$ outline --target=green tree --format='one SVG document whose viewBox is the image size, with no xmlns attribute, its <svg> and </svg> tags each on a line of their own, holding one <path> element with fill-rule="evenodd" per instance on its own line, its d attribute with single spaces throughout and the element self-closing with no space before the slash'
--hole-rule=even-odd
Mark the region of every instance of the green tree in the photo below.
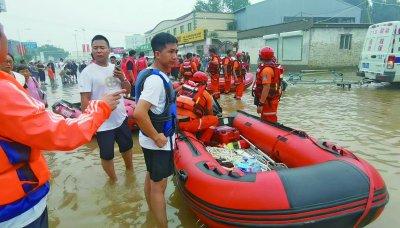
<svg viewBox="0 0 400 228">
<path fill-rule="evenodd" d="M 195 11 L 205 12 L 222 13 L 231 13 L 236 11 L 237 10 L 247 6 L 250 5 L 250 4 L 249 0 L 197 0 L 195 5 L 194 8 Z"/>
<path fill-rule="evenodd" d="M 203 0 L 197 0 L 197 1 L 194 8 L 196 10 L 194 11 L 206 12 L 210 12 L 217 13 L 225 11 L 223 9 L 222 1 L 220 0 L 208 0 L 207 2 Z"/>
<path fill-rule="evenodd" d="M 53 45 L 46 44 L 37 48 L 37 53 L 39 53 L 43 52 L 44 58 L 47 59 L 50 57 L 53 57 L 54 59 L 65 58 L 69 55 L 69 52 L 65 51 L 64 49 L 53 46 Z"/>
<path fill-rule="evenodd" d="M 250 5 L 250 4 L 249 0 L 223 0 L 223 3 L 226 8 L 227 8 L 227 12 L 234 12 L 240 9 Z"/>
</svg>

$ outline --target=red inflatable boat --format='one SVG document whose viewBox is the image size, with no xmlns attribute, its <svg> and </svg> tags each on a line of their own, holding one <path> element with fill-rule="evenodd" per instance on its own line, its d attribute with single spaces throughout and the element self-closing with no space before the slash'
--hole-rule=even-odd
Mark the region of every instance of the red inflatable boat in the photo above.
<svg viewBox="0 0 400 228">
<path fill-rule="evenodd" d="M 345 149 L 328 142 L 318 141 L 305 133 L 279 124 L 272 124 L 261 121 L 258 117 L 240 111 L 233 117 L 221 119 L 223 128 L 219 127 L 220 136 L 213 138 L 227 140 L 231 138 L 237 138 L 237 130 L 240 134 L 241 141 L 247 142 L 256 157 L 264 159 L 267 169 L 263 171 L 245 172 L 237 167 L 215 158 L 219 154 L 212 156 L 210 147 L 206 147 L 191 134 L 186 132 L 179 133 L 176 142 L 177 147 L 174 156 L 177 186 L 185 201 L 200 220 L 209 227 L 362 227 L 374 221 L 382 212 L 389 198 L 385 183 L 375 168 L 362 159 Z"/>
<path fill-rule="evenodd" d="M 254 80 L 254 75 L 252 73 L 248 72 L 245 76 L 245 88 L 251 86 Z M 225 80 L 222 74 L 220 78 L 219 77 L 220 91 L 223 92 L 224 90 L 224 86 Z M 231 85 L 231 92 L 234 92 L 236 90 L 236 86 L 233 78 L 232 76 Z M 211 90 L 211 80 L 210 77 L 207 83 L 207 90 Z"/>
<path fill-rule="evenodd" d="M 67 101 L 63 100 L 55 102 L 52 106 L 52 109 L 54 113 L 60 114 L 66 118 L 75 118 L 79 116 L 82 112 L 80 110 L 80 103 L 71 103 Z M 135 108 L 136 104 L 134 100 L 128 98 L 124 98 L 124 104 L 128 117 L 128 125 L 132 130 L 136 128 L 136 124 L 133 118 L 133 112 Z"/>
</svg>

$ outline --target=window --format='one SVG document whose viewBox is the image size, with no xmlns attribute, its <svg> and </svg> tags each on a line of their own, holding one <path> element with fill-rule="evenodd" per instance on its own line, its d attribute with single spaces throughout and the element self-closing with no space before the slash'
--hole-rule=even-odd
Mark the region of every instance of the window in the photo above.
<svg viewBox="0 0 400 228">
<path fill-rule="evenodd" d="M 180 33 L 184 33 L 184 26 L 182 26 L 184 25 L 180 26 Z"/>
<path fill-rule="evenodd" d="M 173 31 L 173 35 L 176 36 L 177 34 L 177 28 L 174 28 Z"/>
<path fill-rule="evenodd" d="M 187 28 L 188 26 L 188 31 L 192 31 L 192 24 L 190 23 L 188 23 Z"/>
<path fill-rule="evenodd" d="M 230 30 L 236 30 L 236 23 L 234 22 L 230 22 L 228 23 L 227 24 L 227 29 Z"/>
<path fill-rule="evenodd" d="M 341 34 L 340 39 L 340 49 L 346 49 L 350 50 L 351 48 L 352 35 L 350 34 Z"/>
</svg>

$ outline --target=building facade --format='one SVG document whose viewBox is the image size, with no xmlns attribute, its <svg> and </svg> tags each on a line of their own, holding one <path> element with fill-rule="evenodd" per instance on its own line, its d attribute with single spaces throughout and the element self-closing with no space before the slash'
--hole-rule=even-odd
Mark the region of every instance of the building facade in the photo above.
<svg viewBox="0 0 400 228">
<path fill-rule="evenodd" d="M 175 19 L 162 21 L 151 30 L 145 33 L 145 40 L 146 44 L 142 48 L 149 48 L 149 44 L 153 36 L 161 32 L 166 32 L 176 36 L 178 40 L 179 50 L 180 54 L 184 54 L 189 52 L 198 54 L 203 56 L 207 53 L 210 46 L 213 45 L 223 52 L 227 49 L 231 49 L 237 40 L 237 33 L 235 29 L 234 14 L 224 13 L 218 13 L 196 12 L 194 11 Z"/>
<path fill-rule="evenodd" d="M 7 11 L 6 8 L 5 0 L 0 0 L 0 12 L 6 12 Z"/>
<path fill-rule="evenodd" d="M 130 49 L 135 49 L 144 44 L 145 44 L 145 36 L 142 34 L 134 34 L 130 36 L 125 36 L 125 49 L 129 50 Z"/>
<path fill-rule="evenodd" d="M 344 2 L 340 0 L 295 0 L 297 1 L 289 0 L 267 0 L 249 6 L 235 12 L 235 18 L 237 30 L 241 31 L 278 24 L 296 21 L 306 19 L 309 21 L 329 23 L 360 23 L 362 9 L 356 6 Z"/>
<path fill-rule="evenodd" d="M 316 23 L 312 21 L 303 20 L 258 28 L 245 31 L 238 32 L 239 45 L 239 50 L 243 50 L 250 53 L 251 59 L 251 64 L 257 64 L 258 56 L 258 50 L 264 46 L 270 46 L 274 48 L 279 62 L 287 66 L 295 66 L 303 68 L 327 68 L 350 67 L 357 66 L 358 64 L 362 48 L 369 24 L 330 24 Z"/>
</svg>

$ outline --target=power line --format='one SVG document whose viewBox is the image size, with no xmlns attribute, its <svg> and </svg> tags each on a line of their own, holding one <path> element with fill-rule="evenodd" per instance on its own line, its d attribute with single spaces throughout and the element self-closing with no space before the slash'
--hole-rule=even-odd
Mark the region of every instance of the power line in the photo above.
<svg viewBox="0 0 400 228">
<path fill-rule="evenodd" d="M 354 8 L 359 8 L 360 5 L 365 4 L 364 0 L 363 2 L 361 2 L 358 4 L 350 7 L 346 9 L 331 17 L 324 20 L 322 20 L 315 23 L 318 24 L 323 22 L 328 21 L 338 16 L 343 13 L 348 11 Z"/>
</svg>

